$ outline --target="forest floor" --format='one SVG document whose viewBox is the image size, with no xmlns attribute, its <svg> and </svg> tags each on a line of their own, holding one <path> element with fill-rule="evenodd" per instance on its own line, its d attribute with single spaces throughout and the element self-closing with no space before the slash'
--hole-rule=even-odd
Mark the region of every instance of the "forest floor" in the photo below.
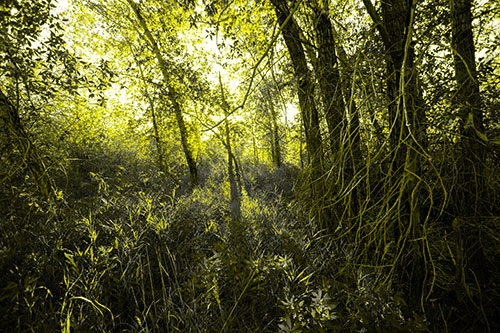
<svg viewBox="0 0 500 333">
<path fill-rule="evenodd" d="M 430 331 L 432 326 L 426 314 L 406 303 L 404 296 L 376 279 L 377 268 L 357 265 L 354 257 L 355 245 L 338 238 L 333 238 L 318 228 L 302 204 L 296 169 L 286 165 L 274 171 L 263 167 L 247 172 L 243 182 L 242 210 L 243 236 L 235 243 L 229 233 L 230 213 L 228 208 L 229 186 L 222 170 L 206 169 L 202 174 L 200 186 L 192 190 L 186 183 L 176 183 L 169 177 L 150 170 L 105 164 L 98 170 L 81 172 L 85 167 L 80 164 L 69 177 L 59 179 L 60 186 L 67 189 L 57 199 L 47 202 L 28 191 L 22 192 L 2 208 L 7 212 L 3 220 L 0 247 L 1 325 L 4 331 L 42 331 L 61 330 L 65 332 L 114 331 L 146 332 L 153 331 L 268 332 L 375 331 Z"/>
</svg>

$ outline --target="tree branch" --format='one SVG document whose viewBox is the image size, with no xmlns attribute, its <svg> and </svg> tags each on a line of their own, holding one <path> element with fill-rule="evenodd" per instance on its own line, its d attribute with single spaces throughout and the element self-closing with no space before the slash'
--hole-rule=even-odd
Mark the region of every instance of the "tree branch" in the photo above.
<svg viewBox="0 0 500 333">
<path fill-rule="evenodd" d="M 387 47 L 391 44 L 390 41 L 389 35 L 383 23 L 383 22 L 377 13 L 375 8 L 371 2 L 371 0 L 363 0 L 363 2 L 367 11 L 374 23 L 377 29 L 381 35 L 384 45 Z"/>
</svg>

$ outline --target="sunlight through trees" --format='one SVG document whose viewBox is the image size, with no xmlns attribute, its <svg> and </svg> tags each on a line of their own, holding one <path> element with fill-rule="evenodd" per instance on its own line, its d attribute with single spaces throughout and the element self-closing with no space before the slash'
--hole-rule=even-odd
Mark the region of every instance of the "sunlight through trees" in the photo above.
<svg viewBox="0 0 500 333">
<path fill-rule="evenodd" d="M 500 290 L 500 3 L 493 0 L 296 0 L 6 0 L 0 3 L 0 272 L 0 331 L 216 331 L 220 332 L 455 331 L 499 331 Z"/>
</svg>

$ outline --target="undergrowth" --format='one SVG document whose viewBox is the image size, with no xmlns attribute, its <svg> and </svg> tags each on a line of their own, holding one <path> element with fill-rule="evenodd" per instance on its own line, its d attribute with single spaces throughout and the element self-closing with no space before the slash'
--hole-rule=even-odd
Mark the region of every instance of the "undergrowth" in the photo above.
<svg viewBox="0 0 500 333">
<path fill-rule="evenodd" d="M 93 154 L 96 156 L 71 159 L 62 179 L 55 179 L 60 189 L 53 200 L 47 201 L 38 195 L 35 186 L 29 180 L 15 179 L 1 187 L 0 290 L 0 331 L 127 332 L 326 332 L 346 331 L 365 332 L 473 331 L 478 327 L 497 328 L 491 319 L 498 310 L 496 300 L 500 299 L 495 274 L 499 261 L 497 219 L 491 218 L 456 220 L 450 228 L 430 220 L 428 225 L 429 263 L 425 287 L 428 292 L 424 310 L 405 295 L 399 285 L 387 280 L 388 267 L 375 263 L 368 265 L 359 255 L 369 255 L 370 248 L 343 235 L 332 235 L 321 229 L 305 208 L 303 197 L 307 197 L 297 169 L 286 164 L 276 170 L 246 165 L 242 168 L 242 222 L 246 229 L 239 243 L 232 242 L 230 234 L 229 187 L 223 167 L 205 167 L 201 169 L 201 186 L 189 189 L 182 175 L 170 176 L 144 164 L 132 165 L 129 156 Z M 373 216 L 367 213 L 360 225 L 369 227 Z M 477 272 L 489 280 L 474 284 Z M 391 247 L 385 247 L 384 257 L 396 255 Z"/>
<path fill-rule="evenodd" d="M 273 183 L 273 177 L 279 177 L 286 188 L 247 185 L 243 193 L 242 217 L 246 230 L 242 245 L 230 242 L 228 228 L 230 217 L 227 202 L 229 187 L 216 171 L 206 177 L 202 186 L 193 190 L 180 189 L 178 184 L 165 181 L 165 175 L 147 171 L 132 175 L 118 165 L 101 170 L 97 167 L 83 175 L 81 164 L 78 177 L 82 187 L 70 184 L 72 192 L 60 192 L 56 199 L 47 203 L 27 187 L 20 196 L 12 196 L 3 201 L 2 234 L 0 245 L 1 328 L 5 331 L 62 331 L 66 332 L 113 331 L 135 332 L 164 331 L 288 332 L 353 330 L 366 331 L 393 329 L 411 331 L 426 328 L 425 318 L 404 316 L 404 303 L 388 289 L 381 289 L 371 281 L 371 272 L 354 264 L 349 245 L 333 240 L 320 230 L 292 196 L 293 169 L 246 175 L 247 180 L 252 177 L 259 180 L 258 184 Z"/>
</svg>

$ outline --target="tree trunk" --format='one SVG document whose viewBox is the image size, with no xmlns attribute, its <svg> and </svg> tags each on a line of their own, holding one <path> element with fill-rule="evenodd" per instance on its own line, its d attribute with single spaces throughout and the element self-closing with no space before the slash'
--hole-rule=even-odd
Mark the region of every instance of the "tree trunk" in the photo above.
<svg viewBox="0 0 500 333">
<path fill-rule="evenodd" d="M 452 23 L 452 47 L 457 88 L 456 95 L 456 101 L 459 112 L 461 138 L 460 143 L 462 150 L 460 158 L 457 162 L 458 168 L 458 185 L 454 193 L 454 203 L 457 208 L 457 214 L 463 216 L 480 215 L 478 204 L 479 198 L 484 190 L 482 176 L 483 164 L 485 160 L 485 147 L 481 141 L 481 135 L 483 131 L 483 116 L 481 99 L 475 59 L 475 51 L 472 27 L 471 0 L 450 0 L 450 4 Z"/>
<path fill-rule="evenodd" d="M 318 54 L 317 59 L 317 64 L 314 68 L 317 76 L 322 97 L 329 134 L 333 164 L 338 165 L 341 172 L 341 184 L 342 190 L 346 186 L 353 185 L 357 167 L 360 162 L 361 157 L 359 127 L 359 120 L 352 94 L 350 85 L 352 80 L 347 78 L 348 74 L 344 72 L 341 78 L 337 54 L 338 50 L 334 28 L 329 17 L 328 2 L 318 2 L 313 11 L 315 15 L 315 28 Z M 354 216 L 357 212 L 359 207 L 357 190 L 354 186 L 349 189 L 347 199 L 346 197 L 348 216 Z M 346 111 L 344 96 L 349 103 L 349 109 Z M 343 84 L 343 79 L 348 84 Z"/>
<path fill-rule="evenodd" d="M 226 134 L 225 143 L 228 155 L 228 177 L 230 185 L 230 209 L 232 222 L 229 229 L 233 240 L 237 246 L 240 245 L 244 232 L 241 222 L 241 183 L 239 177 L 239 170 L 236 159 L 232 152 L 229 122 L 230 107 L 225 96 L 224 89 L 221 77 L 219 72 L 219 81 L 223 105 L 225 129 Z M 237 170 L 237 175 L 235 176 L 234 166 Z"/>
<path fill-rule="evenodd" d="M 325 188 L 323 182 L 324 171 L 323 152 L 319 116 L 314 99 L 314 86 L 311 74 L 308 68 L 304 49 L 300 40 L 301 32 L 300 28 L 293 18 L 285 0 L 271 0 L 275 10 L 285 43 L 288 49 L 298 83 L 298 94 L 299 104 L 305 132 L 306 142 L 306 147 L 310 161 L 312 198 L 314 206 L 313 209 L 321 227 L 327 227 L 331 230 L 335 230 L 339 222 L 331 216 L 329 209 L 326 208 Z"/>
<path fill-rule="evenodd" d="M 272 151 L 272 157 L 275 168 L 279 168 L 282 164 L 281 155 L 281 148 L 280 143 L 279 128 L 277 120 L 278 116 L 275 107 L 269 87 L 268 85 L 266 88 L 266 92 L 263 96 L 267 103 L 268 104 L 271 121 L 271 137 L 272 143 L 271 141 Z"/>
<path fill-rule="evenodd" d="M 254 164 L 257 166 L 259 162 L 259 159 L 257 149 L 257 145 L 255 131 L 255 126 L 252 121 L 252 142 L 253 152 Z"/>
<path fill-rule="evenodd" d="M 273 131 L 274 153 L 274 163 L 276 168 L 280 168 L 282 164 L 281 151 L 280 139 L 278 122 L 277 121 L 277 115 L 272 101 L 270 102 L 271 110 L 270 108 L 272 119 Z"/>
<path fill-rule="evenodd" d="M 345 106 L 342 94 L 335 43 L 331 21 L 328 15 L 329 12 L 327 4 L 323 4 L 314 9 L 316 23 L 315 28 L 318 54 L 317 58 L 318 64 L 315 68 L 325 111 L 326 120 L 328 128 L 332 155 L 334 159 L 342 152 L 341 143 L 343 124 L 345 117 Z"/>
<path fill-rule="evenodd" d="M 354 97 L 353 88 L 354 77 L 355 73 L 353 69 L 348 63 L 347 54 L 338 40 L 338 35 L 332 25 L 333 38 L 336 40 L 335 47 L 339 62 L 340 82 L 342 89 L 342 93 L 345 98 L 348 119 L 349 121 L 349 138 L 350 150 L 353 156 L 352 155 L 353 166 L 356 172 L 356 167 L 362 159 L 360 129 L 359 115 Z"/>
<path fill-rule="evenodd" d="M 153 98 L 151 96 L 147 88 L 147 84 L 145 78 L 141 65 L 139 65 L 140 75 L 141 73 L 141 79 L 144 85 L 143 89 L 144 95 L 148 101 L 150 106 L 154 135 L 154 139 L 157 151 L 158 157 L 157 155 L 158 166 L 159 170 L 163 172 L 167 172 L 167 170 L 163 154 L 164 150 L 161 141 L 156 115 Z M 136 58 L 136 62 L 138 62 Z"/>
<path fill-rule="evenodd" d="M 145 89 L 145 94 L 147 94 L 147 97 L 149 101 L 151 111 L 152 121 L 154 133 L 154 137 L 157 150 L 158 158 L 158 166 L 160 171 L 166 172 L 168 171 L 166 165 L 163 153 L 164 151 L 161 141 L 160 133 L 159 128 L 157 122 L 153 99 L 151 97 L 148 93 L 146 87 Z"/>
<path fill-rule="evenodd" d="M 399 282 L 407 285 L 410 300 L 416 305 L 421 295 L 424 278 L 425 265 L 422 260 L 423 249 L 419 241 L 408 243 L 410 239 L 422 239 L 421 203 L 422 199 L 420 194 L 421 182 L 421 156 L 427 153 L 421 149 L 426 146 L 425 116 L 414 63 L 414 49 L 412 39 L 413 24 L 415 11 L 415 0 L 388 0 L 382 2 L 382 21 L 378 16 L 375 9 L 369 0 L 363 0 L 365 6 L 381 35 L 386 50 L 386 85 L 388 102 L 389 126 L 390 157 L 386 182 L 389 207 L 404 208 L 397 212 L 398 220 L 393 222 L 394 237 L 396 244 L 396 251 L 404 251 L 408 253 L 412 253 L 411 260 L 394 262 L 394 267 L 398 267 L 400 273 Z"/>
<path fill-rule="evenodd" d="M 482 215 L 483 208 L 481 204 L 489 201 L 484 197 L 485 189 L 485 182 L 483 174 L 483 170 L 486 157 L 486 148 L 482 140 L 484 130 L 482 105 L 475 58 L 475 50 L 472 26 L 471 0 L 450 0 L 450 6 L 452 22 L 452 48 L 455 72 L 455 79 L 457 87 L 455 101 L 459 114 L 459 128 L 461 136 L 459 143 L 461 150 L 459 158 L 455 161 L 458 170 L 457 185 L 452 191 L 453 213 L 458 216 L 471 218 Z M 488 259 L 484 251 L 481 236 L 476 238 L 476 244 L 472 246 L 471 237 L 467 243 L 459 237 L 460 241 L 457 245 L 457 251 L 461 254 L 468 251 L 470 256 L 467 260 L 469 264 L 467 270 L 473 273 L 473 281 L 481 288 L 489 282 L 490 278 L 487 266 Z M 455 283 L 455 290 L 458 302 L 466 304 L 470 302 L 466 282 L 466 275 L 463 269 L 464 264 L 457 264 L 457 273 Z M 453 227 L 460 236 L 461 219 L 457 218 L 453 223 Z"/>
<path fill-rule="evenodd" d="M 226 144 L 228 155 L 228 175 L 230 186 L 230 207 L 232 222 L 232 232 L 233 236 L 238 237 L 240 233 L 239 226 L 240 226 L 241 208 L 241 200 L 239 191 L 239 187 L 237 181 L 234 169 L 235 164 L 235 160 L 232 152 L 231 143 L 229 123 L 227 110 L 225 110 L 225 120 L 226 140 Z"/>
<path fill-rule="evenodd" d="M 180 104 L 178 102 L 178 94 L 174 87 L 171 86 L 170 81 L 170 76 L 165 66 L 165 62 L 156 42 L 139 10 L 138 5 L 131 0 L 127 0 L 127 1 L 134 12 L 152 48 L 163 76 L 167 89 L 167 95 L 173 107 L 176 119 L 180 132 L 181 142 L 190 173 L 190 178 L 192 186 L 196 186 L 199 185 L 199 178 L 196 163 L 193 157 L 193 153 L 188 141 L 188 132 L 184 120 Z"/>
</svg>

